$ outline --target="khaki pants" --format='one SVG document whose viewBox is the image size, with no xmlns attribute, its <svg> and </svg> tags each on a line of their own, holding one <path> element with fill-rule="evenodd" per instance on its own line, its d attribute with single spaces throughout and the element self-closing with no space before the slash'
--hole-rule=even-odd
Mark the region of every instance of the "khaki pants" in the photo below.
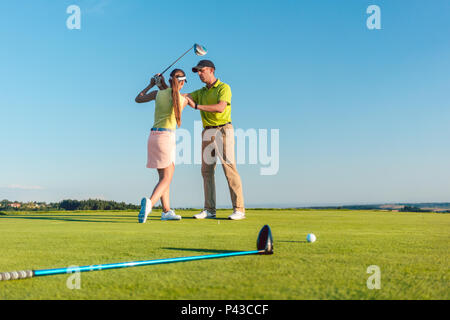
<svg viewBox="0 0 450 320">
<path fill-rule="evenodd" d="M 228 124 L 222 127 L 206 129 L 202 130 L 202 165 L 201 169 L 204 185 L 204 192 L 205 200 L 204 209 L 212 213 L 216 213 L 215 171 L 217 158 L 218 156 L 222 164 L 223 170 L 228 183 L 233 209 L 238 211 L 245 212 L 241 180 L 236 168 L 234 149 L 234 130 L 232 124 Z"/>
</svg>

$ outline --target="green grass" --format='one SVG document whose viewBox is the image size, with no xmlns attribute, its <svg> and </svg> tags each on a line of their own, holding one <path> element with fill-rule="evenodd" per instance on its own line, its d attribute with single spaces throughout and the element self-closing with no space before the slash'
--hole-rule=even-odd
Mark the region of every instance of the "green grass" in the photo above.
<svg viewBox="0 0 450 320">
<path fill-rule="evenodd" d="M 226 221 L 229 210 L 218 210 L 218 220 L 195 220 L 190 218 L 196 211 L 176 211 L 185 218 L 181 221 L 159 221 L 159 211 L 154 211 L 146 224 L 137 224 L 137 212 L 79 212 L 17 213 L 0 216 L 0 271 L 64 267 L 208 254 L 226 251 L 255 250 L 258 230 L 265 224 L 270 224 L 273 233 L 275 253 L 271 256 L 248 256 L 82 273 L 80 290 L 69 290 L 66 285 L 69 275 L 49 276 L 17 281 L 0 281 L 0 299 L 244 299 L 449 299 L 450 215 L 431 213 L 399 213 L 368 211 L 312 210 L 281 210 L 247 210 L 247 219 L 242 221 Z M 369 276 L 366 272 L 369 265 L 378 265 L 381 270 L 381 290 L 369 290 L 365 284 Z M 317 241 L 312 244 L 305 242 L 306 235 L 311 232 L 317 236 Z"/>
</svg>

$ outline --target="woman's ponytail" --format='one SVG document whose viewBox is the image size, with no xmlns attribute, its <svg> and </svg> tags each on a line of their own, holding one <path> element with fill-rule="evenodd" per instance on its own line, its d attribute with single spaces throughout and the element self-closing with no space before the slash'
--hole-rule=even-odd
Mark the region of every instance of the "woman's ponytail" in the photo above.
<svg viewBox="0 0 450 320">
<path fill-rule="evenodd" d="M 171 82 L 172 93 L 173 107 L 176 120 L 178 127 L 182 126 L 181 125 L 181 109 L 180 92 L 179 94 L 180 88 L 180 84 L 176 76 L 174 71 L 174 75 L 171 75 L 171 79 L 170 84 Z"/>
</svg>

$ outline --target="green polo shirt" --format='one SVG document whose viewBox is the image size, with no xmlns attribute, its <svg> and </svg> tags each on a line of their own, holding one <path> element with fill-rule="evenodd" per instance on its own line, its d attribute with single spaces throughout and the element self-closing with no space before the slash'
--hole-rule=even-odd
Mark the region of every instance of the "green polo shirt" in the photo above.
<svg viewBox="0 0 450 320">
<path fill-rule="evenodd" d="M 225 109 L 222 113 L 209 112 L 205 111 L 200 111 L 203 125 L 203 127 L 208 126 L 217 126 L 225 124 L 231 121 L 231 99 L 232 95 L 230 86 L 228 84 L 224 83 L 217 79 L 216 83 L 212 87 L 208 89 L 206 86 L 200 89 L 195 91 L 190 94 L 192 98 L 197 104 L 202 105 L 211 105 L 218 104 L 220 100 L 228 103 Z"/>
</svg>

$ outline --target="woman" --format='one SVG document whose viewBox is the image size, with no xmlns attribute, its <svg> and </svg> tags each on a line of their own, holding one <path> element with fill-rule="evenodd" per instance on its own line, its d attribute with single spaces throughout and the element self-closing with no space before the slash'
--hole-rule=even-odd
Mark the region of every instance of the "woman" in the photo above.
<svg viewBox="0 0 450 320">
<path fill-rule="evenodd" d="M 174 69 L 170 75 L 170 87 L 167 86 L 162 75 L 158 74 L 151 79 L 151 83 L 136 97 L 135 102 L 140 103 L 147 102 L 155 100 L 155 104 L 154 123 L 148 141 L 148 151 L 147 168 L 156 168 L 159 175 L 159 181 L 154 189 L 150 198 L 144 197 L 141 201 L 141 209 L 138 218 L 139 223 L 145 223 L 150 212 L 159 199 L 161 198 L 162 210 L 161 220 L 181 220 L 181 216 L 177 215 L 170 207 L 169 199 L 170 185 L 174 171 L 175 153 L 176 143 L 175 134 L 176 126 L 180 127 L 181 123 L 181 114 L 188 102 L 184 97 L 180 95 L 180 90 L 184 85 L 186 81 L 186 76 L 183 70 L 179 69 Z M 154 85 L 158 86 L 159 90 L 148 92 Z"/>
</svg>

